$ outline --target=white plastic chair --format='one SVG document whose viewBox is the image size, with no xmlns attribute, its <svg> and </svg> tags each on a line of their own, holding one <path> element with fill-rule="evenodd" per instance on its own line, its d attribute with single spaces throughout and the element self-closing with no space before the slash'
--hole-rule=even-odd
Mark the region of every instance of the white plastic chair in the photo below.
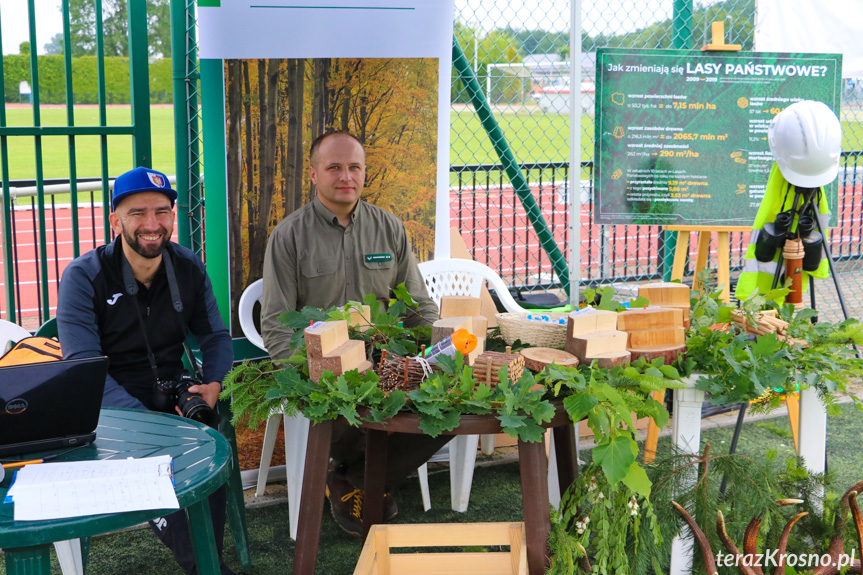
<svg viewBox="0 0 863 575">
<path fill-rule="evenodd" d="M 514 301 L 502 279 L 488 266 L 471 260 L 443 258 L 420 263 L 419 268 L 424 280 L 430 297 L 439 306 L 442 297 L 451 295 L 479 297 L 486 282 L 493 288 L 504 306 L 510 313 L 518 313 L 526 311 Z M 450 443 L 448 455 L 450 463 L 451 501 L 453 510 L 463 512 L 467 510 L 479 436 L 456 436 Z M 419 470 L 419 474 L 425 509 L 431 509 L 428 501 L 427 466 L 423 465 Z M 490 455 L 494 448 L 494 435 L 482 435 L 483 454 Z M 446 460 L 447 454 L 443 450 L 431 458 L 432 462 Z"/>
<path fill-rule="evenodd" d="M 6 351 L 10 343 L 16 343 L 22 339 L 32 336 L 30 332 L 24 328 L 14 323 L 0 319 L 0 356 L 2 356 Z"/>
<path fill-rule="evenodd" d="M 483 264 L 473 260 L 442 258 L 420 263 L 419 268 L 424 279 L 430 296 L 435 303 L 439 305 L 442 296 L 453 295 L 479 297 L 484 286 L 488 281 L 488 287 L 493 288 L 496 294 L 507 311 L 511 313 L 527 313 L 528 311 L 520 306 L 511 295 L 505 283 L 494 270 Z"/>
<path fill-rule="evenodd" d="M 83 566 L 80 543 L 79 539 L 60 541 L 54 543 L 55 548 L 61 568 L 61 572 L 65 575 L 76 575 L 83 574 Z M 24 328 L 14 323 L 4 320 L 0 320 L 0 357 L 4 354 L 10 343 L 14 344 L 23 339 L 31 336 L 30 332 Z"/>
<path fill-rule="evenodd" d="M 263 495 L 269 474 L 270 464 L 278 432 L 280 416 L 284 419 L 287 487 L 289 504 L 289 525 L 291 538 L 296 540 L 300 499 L 302 495 L 302 482 L 310 420 L 299 414 L 292 416 L 280 413 L 273 413 L 267 422 L 259 467 L 255 497 Z M 253 344 L 265 352 L 266 347 L 255 323 L 253 313 L 255 304 L 261 300 L 263 281 L 259 279 L 248 286 L 241 296 L 238 308 L 238 317 L 243 334 Z"/>
<path fill-rule="evenodd" d="M 460 259 L 442 258 L 420 263 L 419 268 L 424 279 L 429 295 L 439 307 L 441 297 L 451 295 L 478 297 L 486 283 L 492 288 L 506 310 L 511 313 L 528 313 L 512 297 L 506 285 L 496 272 L 484 264 L 472 260 Z M 475 462 L 478 436 L 457 436 L 449 443 L 453 446 L 449 451 L 452 506 L 453 510 L 462 512 L 466 511 L 469 499 Z M 560 497 L 557 476 L 556 464 L 553 454 L 549 459 L 549 472 L 548 479 L 552 505 L 556 506 Z M 489 455 L 494 451 L 494 435 L 482 435 L 482 449 L 484 454 Z M 431 507 L 426 502 L 428 490 L 425 465 L 419 471 L 426 511 Z M 548 434 L 550 454 L 554 453 L 553 435 Z M 440 452 L 429 461 L 441 461 Z M 578 450 L 578 434 L 576 429 L 576 450 Z"/>
</svg>

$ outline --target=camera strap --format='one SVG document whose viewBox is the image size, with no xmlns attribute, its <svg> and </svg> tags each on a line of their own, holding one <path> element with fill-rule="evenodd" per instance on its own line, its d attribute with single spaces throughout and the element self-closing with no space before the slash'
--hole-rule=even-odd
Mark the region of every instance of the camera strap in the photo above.
<svg viewBox="0 0 863 575">
<path fill-rule="evenodd" d="M 161 255 L 167 278 L 173 307 L 176 312 L 182 328 L 184 337 L 183 342 L 184 351 L 190 364 L 198 377 L 202 382 L 202 373 L 187 343 L 188 329 L 182 317 L 183 306 L 178 287 L 175 270 L 170 256 L 167 250 L 163 250 Z M 156 382 L 160 379 L 154 353 L 151 347 L 144 322 L 137 299 L 138 290 L 138 284 L 130 265 L 122 250 L 121 244 L 121 264 L 123 281 L 126 294 L 134 299 L 134 306 L 146 348 L 148 360 Z"/>
</svg>

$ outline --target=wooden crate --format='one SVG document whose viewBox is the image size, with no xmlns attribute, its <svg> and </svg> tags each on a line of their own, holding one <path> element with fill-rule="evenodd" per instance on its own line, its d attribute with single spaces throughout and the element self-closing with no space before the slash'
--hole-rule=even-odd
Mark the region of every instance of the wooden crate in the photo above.
<svg viewBox="0 0 863 575">
<path fill-rule="evenodd" d="M 507 523 L 472 523 L 377 525 L 372 526 L 353 575 L 527 575 L 526 541 L 523 522 Z M 494 546 L 510 546 L 510 552 L 398 553 L 389 553 L 394 548 Z"/>
</svg>

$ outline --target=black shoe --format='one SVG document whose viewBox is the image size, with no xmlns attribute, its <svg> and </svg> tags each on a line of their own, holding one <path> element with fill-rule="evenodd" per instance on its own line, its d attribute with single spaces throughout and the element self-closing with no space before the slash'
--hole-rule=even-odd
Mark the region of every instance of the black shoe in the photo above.
<svg viewBox="0 0 863 575">
<path fill-rule="evenodd" d="M 364 493 L 362 489 L 356 488 L 342 477 L 330 471 L 326 487 L 326 495 L 330 503 L 331 512 L 339 527 L 351 536 L 358 537 L 362 535 L 363 524 L 362 519 Z M 394 499 L 388 494 L 384 494 L 384 521 L 390 521 L 398 515 L 398 509 Z"/>
</svg>

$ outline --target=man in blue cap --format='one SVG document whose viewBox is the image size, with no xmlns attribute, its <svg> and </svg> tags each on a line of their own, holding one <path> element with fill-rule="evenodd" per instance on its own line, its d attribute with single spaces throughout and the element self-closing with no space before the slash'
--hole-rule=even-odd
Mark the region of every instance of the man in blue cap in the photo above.
<svg viewBox="0 0 863 575">
<path fill-rule="evenodd" d="M 171 241 L 174 217 L 173 207 L 177 196 L 165 175 L 149 168 L 139 167 L 119 176 L 114 183 L 111 205 L 110 224 L 116 238 L 113 243 L 96 248 L 73 261 L 64 272 L 58 293 L 57 324 L 65 359 L 108 355 L 110 362 L 102 406 L 181 412 L 172 402 L 168 407 L 163 406 L 165 382 L 175 382 L 182 375 L 184 343 L 189 332 L 194 334 L 203 356 L 202 382 L 188 388 L 188 393 L 200 395 L 209 408 L 214 408 L 221 390 L 221 382 L 232 365 L 232 346 L 229 333 L 220 316 L 210 281 L 201 260 L 192 252 Z M 151 522 L 152 527 L 187 574 L 196 574 L 197 570 L 185 515 L 182 511 Z M 229 575 L 232 571 L 221 561 L 225 516 L 225 492 L 222 488 L 209 497 L 222 574 Z"/>
</svg>

